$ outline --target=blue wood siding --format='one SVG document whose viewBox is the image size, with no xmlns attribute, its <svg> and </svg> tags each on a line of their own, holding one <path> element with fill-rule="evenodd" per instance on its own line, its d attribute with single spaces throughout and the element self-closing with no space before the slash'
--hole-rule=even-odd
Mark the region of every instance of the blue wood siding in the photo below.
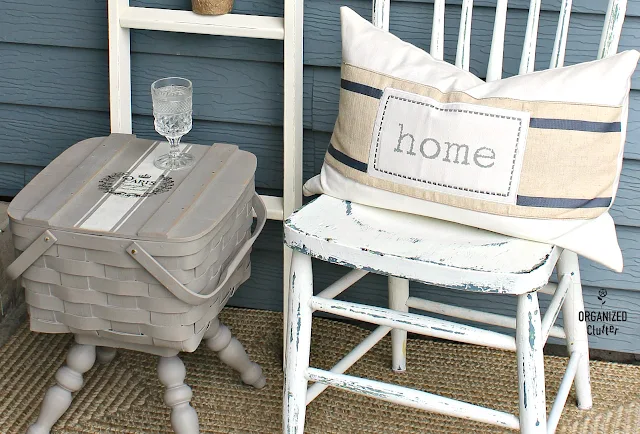
<svg viewBox="0 0 640 434">
<path fill-rule="evenodd" d="M 86 137 L 109 134 L 106 0 L 58 0 L 51 2 L 0 0 L 0 126 L 0 196 L 14 196 L 37 172 L 70 145 Z M 133 31 L 132 36 L 132 61 L 134 132 L 143 137 L 157 138 L 152 125 L 149 84 L 159 76 L 180 75 L 194 79 L 194 128 L 185 140 L 201 143 L 232 142 L 259 156 L 256 184 L 261 193 L 280 194 L 282 187 L 282 42 L 144 31 Z M 596 306 L 598 289 L 607 288 L 620 304 L 633 312 L 619 337 L 593 338 L 595 347 L 640 352 L 640 342 L 629 337 L 639 332 L 640 321 L 640 69 L 632 81 L 627 145 L 619 195 L 612 210 L 625 258 L 625 273 L 615 274 L 587 260 L 581 260 L 587 303 Z M 319 172 L 337 112 L 340 55 L 339 6 L 346 5 L 369 17 L 371 0 L 307 0 L 305 4 L 304 137 L 304 179 Z M 254 256 L 254 277 L 239 292 L 232 304 L 279 309 L 281 297 L 281 226 L 271 221 L 258 243 Z M 566 59 L 567 65 L 595 59 L 607 2 L 603 0 L 574 0 Z M 408 0 L 393 2 L 390 29 L 398 36 L 425 49 L 429 46 L 433 0 Z M 476 0 L 473 19 L 471 71 L 483 77 L 488 59 L 495 0 Z M 529 0 L 510 0 L 504 65 L 506 77 L 517 72 Z M 560 0 L 543 0 L 536 69 L 546 69 L 550 57 Z M 436 290 L 416 285 L 416 290 L 437 297 L 448 297 L 502 312 L 514 307 L 505 297 L 489 301 L 461 292 Z M 631 0 L 619 49 L 640 48 L 640 2 Z M 453 60 L 461 0 L 448 0 L 445 28 L 445 59 Z M 385 278 L 372 276 L 352 290 L 357 299 L 382 304 L 386 301 Z M 234 12 L 283 16 L 282 0 L 236 0 Z M 181 9 L 190 9 L 190 0 L 131 0 L 132 5 Z M 317 264 L 319 287 L 345 270 L 326 264 Z"/>
</svg>

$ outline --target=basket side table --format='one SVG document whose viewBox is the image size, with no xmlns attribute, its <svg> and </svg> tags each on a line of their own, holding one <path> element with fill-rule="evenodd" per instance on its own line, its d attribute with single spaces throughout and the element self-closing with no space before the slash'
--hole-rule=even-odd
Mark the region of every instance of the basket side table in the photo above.
<svg viewBox="0 0 640 434">
<path fill-rule="evenodd" d="M 138 139 L 133 135 L 113 134 L 108 137 L 92 138 L 72 146 L 35 177 L 12 202 L 8 210 L 14 245 L 21 255 L 5 270 L 10 278 L 20 277 L 29 309 L 31 329 L 39 333 L 74 333 L 75 344 L 69 351 L 66 364 L 56 372 L 56 384 L 47 391 L 36 423 L 29 428 L 28 434 L 46 434 L 71 404 L 72 394 L 83 386 L 83 376 L 96 362 L 108 363 L 115 357 L 117 347 L 159 355 L 158 376 L 165 389 L 164 401 L 171 409 L 171 422 L 175 433 L 199 433 L 197 413 L 189 404 L 193 392 L 184 382 L 186 371 L 178 353 L 195 351 L 202 340 L 225 363 L 239 372 L 244 383 L 260 388 L 266 384 L 261 368 L 249 359 L 243 347 L 217 317 L 235 291 L 250 275 L 250 251 L 266 220 L 266 208 L 254 188 L 256 157 L 231 145 L 183 145 L 197 160 L 190 170 L 166 171 L 155 168 L 152 161 L 167 150 L 168 143 Z M 253 213 L 257 215 L 257 223 L 252 233 Z"/>
</svg>

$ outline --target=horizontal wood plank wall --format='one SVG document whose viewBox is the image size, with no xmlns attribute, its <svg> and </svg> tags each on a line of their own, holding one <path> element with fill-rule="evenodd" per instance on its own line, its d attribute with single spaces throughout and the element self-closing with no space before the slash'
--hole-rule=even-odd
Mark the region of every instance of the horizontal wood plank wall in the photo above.
<svg viewBox="0 0 640 434">
<path fill-rule="evenodd" d="M 58 0 L 54 2 L 0 0 L 0 126 L 0 196 L 14 196 L 31 178 L 67 147 L 85 138 L 109 133 L 106 0 Z M 282 42 L 144 31 L 132 31 L 132 60 L 134 131 L 141 137 L 159 138 L 153 130 L 149 84 L 159 76 L 180 75 L 194 79 L 194 129 L 184 140 L 198 143 L 233 142 L 260 157 L 255 181 L 260 192 L 278 194 L 282 188 Z M 640 74 L 637 70 L 632 83 L 627 145 L 619 195 L 612 210 L 625 258 L 625 272 L 618 275 L 585 259 L 581 261 L 589 309 L 622 308 L 629 312 L 627 320 L 615 336 L 592 336 L 594 347 L 640 353 L 640 285 Z M 339 5 L 349 6 L 369 18 L 371 0 L 305 0 L 304 143 L 304 175 L 306 180 L 319 171 L 337 112 L 340 54 Z M 280 269 L 281 227 L 272 221 L 259 239 L 254 256 L 254 276 L 231 302 L 236 305 L 280 309 Z M 565 64 L 569 65 L 595 59 L 607 2 L 603 0 L 574 0 Z M 389 30 L 400 37 L 425 49 L 429 46 L 433 0 L 406 0 L 393 3 Z M 470 71 L 483 76 L 488 60 L 495 0 L 475 0 L 471 47 Z M 518 69 L 529 0 L 511 0 L 507 23 L 505 55 L 505 76 L 514 75 Z M 560 0 L 543 0 L 535 69 L 547 68 L 552 49 Z M 463 304 L 486 307 L 503 313 L 513 309 L 513 301 L 505 297 L 488 297 L 415 285 L 417 292 L 439 300 L 454 297 Z M 640 2 L 630 1 L 618 50 L 640 48 Z M 454 61 L 461 0 L 448 0 L 445 28 L 445 60 Z M 358 300 L 383 305 L 386 299 L 385 279 L 372 275 L 350 292 Z M 234 12 L 283 16 L 282 0 L 236 0 Z M 131 0 L 132 5 L 189 10 L 191 0 Z M 345 270 L 326 264 L 318 264 L 318 285 L 328 282 Z M 600 288 L 609 291 L 604 306 L 597 298 Z"/>
</svg>

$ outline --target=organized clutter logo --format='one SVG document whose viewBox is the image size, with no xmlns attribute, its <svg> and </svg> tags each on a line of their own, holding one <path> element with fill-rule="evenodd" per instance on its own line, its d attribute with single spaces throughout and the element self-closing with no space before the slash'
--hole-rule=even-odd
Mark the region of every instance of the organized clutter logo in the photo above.
<svg viewBox="0 0 640 434">
<path fill-rule="evenodd" d="M 600 304 L 600 309 L 590 310 L 586 310 L 579 312 L 579 321 L 587 321 L 587 333 L 591 336 L 603 336 L 616 335 L 619 331 L 619 324 L 628 320 L 628 312 L 623 310 L 610 310 L 605 308 L 608 293 L 606 289 L 600 289 L 596 298 Z"/>
</svg>

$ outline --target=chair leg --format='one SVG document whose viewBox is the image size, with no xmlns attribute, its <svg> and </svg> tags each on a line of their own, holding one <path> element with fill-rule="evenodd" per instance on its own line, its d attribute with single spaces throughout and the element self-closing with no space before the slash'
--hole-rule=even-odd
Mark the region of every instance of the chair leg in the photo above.
<svg viewBox="0 0 640 434">
<path fill-rule="evenodd" d="M 157 370 L 160 381 L 165 387 L 164 401 L 167 406 L 171 407 L 171 424 L 173 429 L 176 434 L 199 434 L 199 426 L 197 413 L 190 403 L 192 396 L 192 391 L 190 387 L 183 382 L 186 376 L 186 370 L 184 364 L 178 356 L 171 357 L 160 357 L 157 367 Z"/>
<path fill-rule="evenodd" d="M 518 295 L 516 323 L 516 352 L 518 367 L 519 391 L 519 409 L 520 429 L 522 434 L 543 434 L 547 432 L 546 425 L 546 407 L 543 350 L 544 344 L 541 329 L 541 321 L 537 293 Z"/>
<path fill-rule="evenodd" d="M 388 279 L 388 286 L 389 308 L 396 311 L 403 312 L 408 312 L 407 302 L 409 295 L 409 280 L 390 276 Z M 391 329 L 392 358 L 392 370 L 396 372 L 404 372 L 406 369 L 406 353 L 407 331 L 400 329 Z"/>
<path fill-rule="evenodd" d="M 312 311 L 309 302 L 313 294 L 313 280 L 311 258 L 305 254 L 295 251 L 292 258 L 287 329 L 287 350 L 285 374 L 283 418 L 283 434 L 303 434 L 305 421 L 307 384 L 306 371 L 309 366 L 309 359 L 311 335 Z"/>
<path fill-rule="evenodd" d="M 114 359 L 117 354 L 116 348 L 106 347 L 97 347 L 96 351 L 96 355 L 98 363 L 103 364 L 108 364 Z"/>
<path fill-rule="evenodd" d="M 221 361 L 241 374 L 242 381 L 246 384 L 261 389 L 267 384 L 261 368 L 257 363 L 251 361 L 242 345 L 231 333 L 228 327 L 221 323 L 218 318 L 214 318 L 211 322 L 209 328 L 203 337 L 208 348 L 217 353 Z"/>
<path fill-rule="evenodd" d="M 565 299 L 562 309 L 564 326 L 568 351 L 570 355 L 577 352 L 582 354 L 576 373 L 574 381 L 576 391 L 578 408 L 585 410 L 592 408 L 592 396 L 590 383 L 588 338 L 586 321 L 579 321 L 579 313 L 584 310 L 584 306 L 578 259 L 577 255 L 573 252 L 565 250 L 557 263 L 558 276 L 562 276 L 568 274 L 572 274 L 572 282 Z"/>
<path fill-rule="evenodd" d="M 72 393 L 80 390 L 83 385 L 83 374 L 87 372 L 94 364 L 96 359 L 96 347 L 91 345 L 85 345 L 75 344 L 69 351 L 67 355 L 66 364 L 58 370 L 55 376 L 57 384 L 53 386 L 46 392 L 37 421 L 29 427 L 27 434 L 48 434 L 51 428 L 68 409 L 72 401 Z"/>
</svg>

